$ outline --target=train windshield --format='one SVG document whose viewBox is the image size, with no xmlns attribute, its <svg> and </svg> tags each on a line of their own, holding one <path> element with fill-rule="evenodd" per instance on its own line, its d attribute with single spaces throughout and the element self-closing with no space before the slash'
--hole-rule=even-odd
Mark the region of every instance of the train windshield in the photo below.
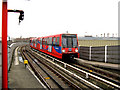
<svg viewBox="0 0 120 90">
<path fill-rule="evenodd" d="M 77 39 L 76 35 L 62 35 L 62 44 L 63 48 L 77 48 Z"/>
</svg>

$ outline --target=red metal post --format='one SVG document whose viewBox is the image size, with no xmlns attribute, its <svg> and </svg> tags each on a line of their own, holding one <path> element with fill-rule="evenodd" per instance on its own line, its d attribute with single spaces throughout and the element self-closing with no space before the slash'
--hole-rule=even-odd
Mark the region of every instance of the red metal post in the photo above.
<svg viewBox="0 0 120 90">
<path fill-rule="evenodd" d="M 7 89 L 8 87 L 8 67 L 7 54 L 7 0 L 3 0 L 2 3 L 2 87 L 3 89 Z"/>
</svg>

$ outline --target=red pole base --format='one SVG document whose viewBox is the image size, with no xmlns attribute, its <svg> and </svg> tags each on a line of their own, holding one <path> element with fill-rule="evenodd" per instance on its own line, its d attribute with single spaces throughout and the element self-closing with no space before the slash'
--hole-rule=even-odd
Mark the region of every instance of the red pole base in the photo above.
<svg viewBox="0 0 120 90">
<path fill-rule="evenodd" d="M 8 68 L 7 55 L 7 0 L 6 1 L 6 2 L 3 0 L 2 5 L 2 88 L 6 90 L 7 88 L 8 90 Z"/>
</svg>

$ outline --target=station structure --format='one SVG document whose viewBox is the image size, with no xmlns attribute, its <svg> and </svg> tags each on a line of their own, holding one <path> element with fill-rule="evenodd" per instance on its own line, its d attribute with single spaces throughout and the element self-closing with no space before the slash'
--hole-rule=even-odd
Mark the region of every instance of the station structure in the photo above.
<svg viewBox="0 0 120 90">
<path fill-rule="evenodd" d="M 7 13 L 10 12 L 15 12 L 20 13 L 19 20 L 19 24 L 24 18 L 24 11 L 22 10 L 8 10 L 7 7 L 7 0 L 3 0 L 2 4 L 2 43 L 1 40 L 0 39 L 0 43 L 1 43 L 3 44 L 0 44 L 2 46 L 2 50 L 0 50 L 0 55 L 2 58 L 2 60 L 0 60 L 1 61 L 3 62 L 0 62 L 0 69 L 2 69 L 2 71 L 0 71 L 1 72 L 3 73 L 0 76 L 0 82 L 1 80 L 0 84 L 2 84 L 1 89 L 3 88 L 3 89 L 5 88 L 6 89 L 10 88 L 8 86 L 8 67 L 9 69 L 8 62 L 8 56 L 9 58 L 8 54 L 9 50 L 8 47 L 7 32 Z M 18 54 L 17 50 L 20 48 L 17 47 L 15 50 L 14 57 L 15 55 L 15 62 L 14 60 L 15 64 L 14 62 L 11 73 L 9 75 L 11 80 L 10 79 L 10 86 L 12 87 L 16 86 L 15 88 L 19 88 L 17 87 L 16 82 L 17 82 L 18 86 L 21 85 L 22 88 L 26 88 L 24 87 L 27 86 L 31 88 L 33 87 L 34 88 L 44 88 L 42 87 L 47 88 L 43 86 L 45 85 L 42 85 L 42 82 L 40 85 L 40 81 L 35 79 L 32 74 L 30 74 L 34 72 L 31 71 L 31 73 L 26 69 L 24 68 L 24 64 L 20 62 L 22 61 L 18 60 Z M 96 62 L 93 63 L 92 61 L 83 60 L 77 59 L 81 62 L 79 63 L 83 63 L 83 62 L 87 64 L 90 63 L 88 64 L 92 63 L 90 64 L 96 64 Z M 104 64 L 101 66 L 107 66 L 109 65 L 106 63 L 97 63 L 99 67 L 100 64 Z M 24 45 L 24 43 L 17 43 L 18 46 L 20 46 L 21 44 Z M 16 77 L 13 76 L 17 73 L 15 72 L 19 73 L 16 76 Z M 47 79 L 51 79 L 48 77 L 44 78 Z M 111 66 L 113 66 L 113 64 L 109 64 Z M 114 65 L 116 69 L 116 64 L 114 64 Z M 65 68 L 66 66 L 68 64 L 65 64 Z M 24 74 L 24 77 L 22 77 L 23 75 L 21 74 Z M 20 80 L 18 79 L 22 78 L 22 80 Z M 33 81 L 34 81 L 34 83 L 30 83 Z M 25 85 L 22 83 L 26 83 Z M 93 70 L 89 71 L 92 72 L 92 71 Z M 14 80 L 13 83 L 12 81 L 13 80 Z M 11 81 L 12 82 L 12 83 L 11 85 Z M 75 75 L 74 73 L 73 75 Z M 91 75 L 90 73 L 89 75 Z M 101 80 L 103 80 L 102 78 Z M 19 81 L 18 83 L 17 81 Z M 88 79 L 88 76 L 87 77 Z"/>
</svg>

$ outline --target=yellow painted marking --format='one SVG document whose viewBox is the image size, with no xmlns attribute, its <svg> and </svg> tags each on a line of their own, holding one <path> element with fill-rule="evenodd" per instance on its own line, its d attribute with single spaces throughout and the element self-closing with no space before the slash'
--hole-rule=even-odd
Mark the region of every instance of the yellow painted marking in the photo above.
<svg viewBox="0 0 120 90">
<path fill-rule="evenodd" d="M 50 77 L 45 77 L 45 79 L 50 79 Z"/>
<path fill-rule="evenodd" d="M 28 64 L 28 60 L 24 60 L 24 64 Z"/>
<path fill-rule="evenodd" d="M 89 70 L 89 72 L 92 72 L 92 70 Z"/>
</svg>

